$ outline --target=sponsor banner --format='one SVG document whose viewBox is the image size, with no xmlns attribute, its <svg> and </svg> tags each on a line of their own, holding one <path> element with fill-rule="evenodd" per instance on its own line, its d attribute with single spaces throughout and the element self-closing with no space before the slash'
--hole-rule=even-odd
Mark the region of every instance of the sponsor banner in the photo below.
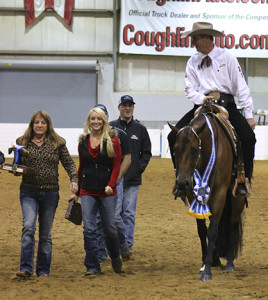
<svg viewBox="0 0 268 300">
<path fill-rule="evenodd" d="M 161 55 L 190 56 L 196 52 L 195 48 L 191 45 L 191 38 L 182 39 L 181 34 L 192 29 L 193 22 L 208 22 L 213 24 L 213 28 L 224 33 L 224 38 L 216 38 L 215 42 L 219 47 L 230 49 L 238 57 L 251 57 L 268 58 L 268 0 L 121 0 L 120 44 L 119 53 Z"/>
</svg>

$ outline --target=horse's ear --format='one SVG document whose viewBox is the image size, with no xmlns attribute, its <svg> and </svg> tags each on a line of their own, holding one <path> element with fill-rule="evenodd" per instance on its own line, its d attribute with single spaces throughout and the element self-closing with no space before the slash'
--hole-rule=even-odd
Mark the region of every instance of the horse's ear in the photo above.
<svg viewBox="0 0 268 300">
<path fill-rule="evenodd" d="M 179 130 L 179 129 L 173 125 L 171 123 L 167 122 L 172 131 L 174 131 L 176 134 Z"/>
</svg>

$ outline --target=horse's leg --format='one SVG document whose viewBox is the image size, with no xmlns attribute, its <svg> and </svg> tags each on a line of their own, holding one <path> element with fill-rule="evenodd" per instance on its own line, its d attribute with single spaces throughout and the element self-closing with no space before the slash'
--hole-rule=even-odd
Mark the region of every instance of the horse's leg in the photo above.
<svg viewBox="0 0 268 300">
<path fill-rule="evenodd" d="M 231 234 L 229 244 L 229 248 L 226 257 L 227 261 L 226 265 L 224 269 L 227 271 L 234 271 L 234 267 L 235 251 L 235 246 L 239 230 L 239 223 L 231 223 L 230 226 L 230 230 Z"/>
<path fill-rule="evenodd" d="M 202 252 L 202 266 L 200 269 L 200 274 L 204 271 L 205 265 L 205 261 L 207 254 L 207 228 L 205 219 L 196 219 L 197 223 L 197 227 L 198 233 L 200 239 Z"/>
<path fill-rule="evenodd" d="M 213 252 L 213 257 L 212 266 L 215 267 L 220 267 L 221 265 L 221 261 L 218 254 L 217 250 L 217 246 L 215 246 L 215 248 Z M 217 241 L 216 242 L 217 244 Z"/>
<path fill-rule="evenodd" d="M 210 223 L 207 234 L 208 238 L 208 244 L 207 255 L 205 261 L 205 268 L 202 274 L 200 279 L 203 281 L 211 280 L 212 278 L 211 267 L 213 260 L 213 253 L 215 249 L 218 232 L 218 224 L 217 219 L 212 216 L 210 222 Z"/>
<path fill-rule="evenodd" d="M 203 271 L 204 271 L 205 267 L 205 261 L 207 254 L 207 228 L 205 219 L 196 219 L 197 223 L 198 234 L 200 239 L 202 252 L 202 266 L 200 269 L 200 276 Z M 220 260 L 217 252 L 216 249 L 213 251 L 213 255 L 212 266 L 217 267 L 217 266 L 221 266 L 221 262 Z"/>
<path fill-rule="evenodd" d="M 240 246 L 241 248 L 242 238 L 242 228 L 241 215 L 244 208 L 245 203 L 245 199 L 242 197 L 232 197 L 232 212 L 230 222 L 230 243 L 228 251 L 226 256 L 227 262 L 225 269 L 225 270 L 230 271 L 234 271 L 234 259 L 237 257 Z"/>
</svg>

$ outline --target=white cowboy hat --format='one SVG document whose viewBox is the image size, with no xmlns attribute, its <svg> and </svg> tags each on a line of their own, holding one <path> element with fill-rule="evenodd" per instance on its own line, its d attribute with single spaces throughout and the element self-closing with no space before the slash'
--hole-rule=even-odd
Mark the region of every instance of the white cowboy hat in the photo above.
<svg viewBox="0 0 268 300">
<path fill-rule="evenodd" d="M 221 32 L 214 29 L 212 24 L 207 22 L 197 22 L 193 24 L 192 29 L 191 31 L 187 31 L 182 34 L 180 38 L 184 38 L 188 36 L 192 36 L 202 34 L 208 35 L 216 37 L 222 37 L 224 36 Z"/>
</svg>

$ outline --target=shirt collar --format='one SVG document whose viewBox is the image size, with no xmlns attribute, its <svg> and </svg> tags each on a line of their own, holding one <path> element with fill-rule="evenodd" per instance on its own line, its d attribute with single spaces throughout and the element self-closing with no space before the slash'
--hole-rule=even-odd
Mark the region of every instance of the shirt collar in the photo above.
<svg viewBox="0 0 268 300">
<path fill-rule="evenodd" d="M 213 61 L 214 56 L 215 57 L 217 49 L 217 47 L 215 44 L 211 52 L 207 53 L 209 54 L 204 54 L 199 52 L 200 56 L 199 55 L 200 61 L 202 61 L 204 57 L 209 56 Z"/>
</svg>

